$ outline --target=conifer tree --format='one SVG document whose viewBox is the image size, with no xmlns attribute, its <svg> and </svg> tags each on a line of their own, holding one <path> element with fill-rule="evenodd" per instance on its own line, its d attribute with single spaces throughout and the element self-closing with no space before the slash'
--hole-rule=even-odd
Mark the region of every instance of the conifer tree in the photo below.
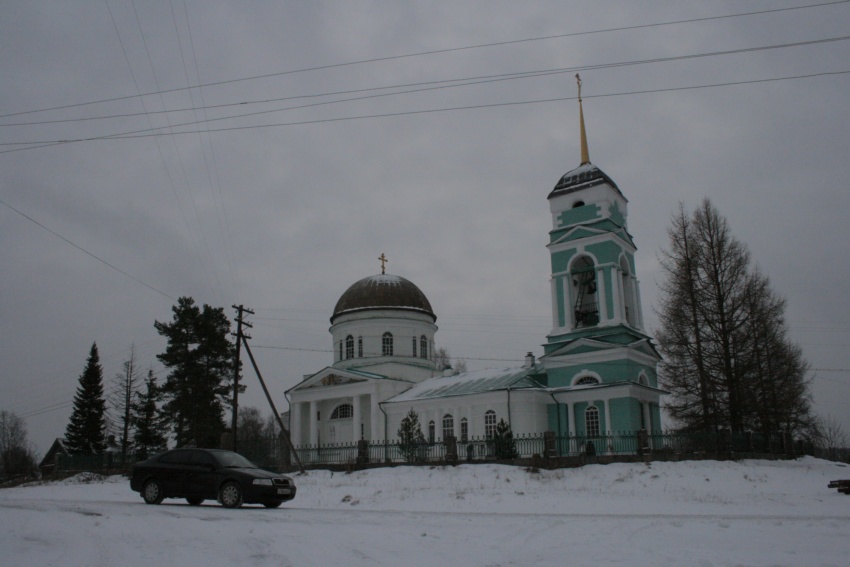
<svg viewBox="0 0 850 567">
<path fill-rule="evenodd" d="M 167 443 L 167 427 L 160 414 L 159 405 L 161 398 L 161 393 L 152 370 L 150 369 L 144 385 L 144 390 L 135 393 L 135 398 L 131 405 L 130 421 L 133 428 L 132 443 L 136 459 L 143 460 L 166 449 Z"/>
<path fill-rule="evenodd" d="M 224 416 L 225 408 L 232 404 L 230 383 L 235 362 L 235 347 L 228 339 L 230 323 L 222 308 L 213 308 L 208 305 L 199 308 L 191 297 L 181 297 L 173 308 L 173 318 L 171 323 L 154 322 L 157 331 L 168 339 L 167 351 L 156 356 L 170 371 L 162 388 L 164 399 L 163 413 L 169 418 L 177 446 L 194 445 L 200 447 L 218 447 L 225 428 Z"/>
<path fill-rule="evenodd" d="M 79 385 L 74 398 L 72 412 L 65 436 L 68 450 L 72 454 L 94 455 L 102 453 L 105 448 L 106 418 L 105 414 L 106 408 L 104 397 L 103 379 L 97 346 L 93 343 L 85 368 L 79 379 Z"/>
<path fill-rule="evenodd" d="M 794 432 L 806 428 L 811 420 L 806 376 L 808 367 L 799 348 L 788 340 L 784 317 L 785 301 L 775 293 L 766 277 L 751 267 L 749 250 L 732 235 L 727 221 L 706 198 L 690 216 L 681 204 L 668 230 L 670 249 L 662 253 L 661 265 L 667 279 L 662 283 L 659 313 L 661 327 L 656 336 L 665 358 L 659 368 L 662 385 L 672 393 L 666 409 L 685 429 L 696 431 L 730 429 L 734 432 L 753 430 L 770 434 L 780 430 Z"/>
<path fill-rule="evenodd" d="M 425 444 L 425 438 L 421 430 L 418 414 L 411 408 L 406 417 L 402 419 L 400 426 L 397 432 L 399 439 L 399 446 L 403 459 L 408 462 L 414 462 L 418 458 L 420 447 Z"/>
<path fill-rule="evenodd" d="M 502 417 L 497 425 L 493 439 L 494 447 L 494 452 L 497 459 L 512 459 L 517 457 L 516 446 L 510 426 Z"/>
</svg>

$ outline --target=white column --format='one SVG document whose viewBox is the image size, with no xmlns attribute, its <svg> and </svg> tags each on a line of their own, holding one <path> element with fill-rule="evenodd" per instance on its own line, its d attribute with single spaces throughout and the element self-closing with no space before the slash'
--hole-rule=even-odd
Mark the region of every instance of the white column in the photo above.
<svg viewBox="0 0 850 567">
<path fill-rule="evenodd" d="M 625 311 L 624 307 L 625 301 L 625 293 L 622 280 L 622 273 L 618 267 L 611 267 L 612 283 L 612 290 L 614 323 L 620 323 L 625 321 Z"/>
<path fill-rule="evenodd" d="M 316 446 L 319 442 L 319 430 L 318 428 L 319 424 L 317 419 L 318 403 L 314 399 L 310 404 L 309 422 L 310 426 L 310 446 Z"/>
<path fill-rule="evenodd" d="M 571 437 L 576 436 L 576 420 L 575 403 L 568 403 L 566 404 L 568 411 L 567 419 L 568 423 L 568 432 Z"/>
<path fill-rule="evenodd" d="M 636 328 L 643 330 L 644 326 L 643 322 L 642 305 L 640 294 L 640 288 L 639 283 L 636 277 L 632 278 L 634 293 L 635 323 Z"/>
<path fill-rule="evenodd" d="M 301 403 L 292 403 L 290 409 L 290 434 L 292 442 L 296 447 L 301 446 L 303 442 L 301 435 Z"/>
<path fill-rule="evenodd" d="M 382 440 L 382 436 L 380 434 L 380 427 L 379 420 L 382 420 L 382 416 L 378 404 L 377 395 L 373 392 L 370 396 L 370 440 L 374 442 Z"/>
<path fill-rule="evenodd" d="M 644 416 L 644 425 L 646 430 L 651 433 L 652 431 L 650 404 L 648 401 L 642 404 Z"/>
<path fill-rule="evenodd" d="M 361 414 L 361 395 L 356 395 L 352 397 L 353 413 L 352 442 L 356 443 L 360 440 L 361 423 L 362 419 Z"/>
<path fill-rule="evenodd" d="M 610 316 L 607 309 L 606 290 L 604 274 L 604 270 L 601 266 L 596 269 L 596 277 L 597 291 L 596 295 L 597 303 L 597 307 L 599 315 L 599 323 L 600 325 L 609 320 Z"/>
<path fill-rule="evenodd" d="M 604 401 L 605 407 L 606 428 L 607 434 L 612 434 L 612 427 L 610 413 L 610 398 Z"/>
</svg>

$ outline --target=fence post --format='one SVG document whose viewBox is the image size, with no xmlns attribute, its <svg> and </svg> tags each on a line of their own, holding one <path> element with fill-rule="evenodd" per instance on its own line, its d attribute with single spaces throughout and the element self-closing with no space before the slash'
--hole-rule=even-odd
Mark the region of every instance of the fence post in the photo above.
<svg viewBox="0 0 850 567">
<path fill-rule="evenodd" d="M 648 433 L 646 429 L 640 429 L 637 433 L 637 447 L 638 455 L 642 457 L 649 455 L 651 451 L 649 444 L 649 437 Z"/>
<path fill-rule="evenodd" d="M 357 464 L 365 464 L 369 463 L 369 442 L 364 439 L 360 439 L 357 443 L 357 458 L 356 460 Z"/>
<path fill-rule="evenodd" d="M 548 459 L 553 458 L 557 456 L 556 446 L 555 432 L 548 430 L 543 433 L 544 447 L 544 458 Z"/>
<path fill-rule="evenodd" d="M 453 436 L 447 436 L 444 440 L 445 447 L 446 449 L 445 460 L 453 466 L 458 464 L 458 455 L 456 438 Z"/>
</svg>

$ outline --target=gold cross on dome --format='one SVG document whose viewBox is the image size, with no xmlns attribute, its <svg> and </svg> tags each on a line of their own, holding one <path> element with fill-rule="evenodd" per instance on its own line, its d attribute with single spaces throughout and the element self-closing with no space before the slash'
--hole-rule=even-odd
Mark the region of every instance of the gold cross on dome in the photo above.
<svg viewBox="0 0 850 567">
<path fill-rule="evenodd" d="M 378 258 L 381 262 L 382 275 L 385 274 L 385 264 L 389 261 L 386 257 L 384 253 L 383 252 L 379 258 Z"/>
</svg>

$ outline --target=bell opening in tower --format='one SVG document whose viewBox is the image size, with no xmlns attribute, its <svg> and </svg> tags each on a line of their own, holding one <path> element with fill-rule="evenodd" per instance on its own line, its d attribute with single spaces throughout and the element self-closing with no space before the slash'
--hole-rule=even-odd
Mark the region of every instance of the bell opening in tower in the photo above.
<svg viewBox="0 0 850 567">
<path fill-rule="evenodd" d="M 597 295 L 596 270 L 592 260 L 584 255 L 576 261 L 571 269 L 572 295 L 574 299 L 574 328 L 590 327 L 595 326 L 599 323 L 599 316 Z"/>
</svg>

